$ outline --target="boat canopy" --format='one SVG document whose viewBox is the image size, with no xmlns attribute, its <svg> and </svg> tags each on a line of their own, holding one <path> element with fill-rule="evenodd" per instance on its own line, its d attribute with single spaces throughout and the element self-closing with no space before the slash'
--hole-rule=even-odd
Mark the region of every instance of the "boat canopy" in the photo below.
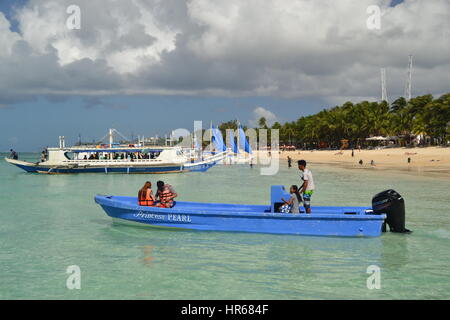
<svg viewBox="0 0 450 320">
<path fill-rule="evenodd" d="M 128 153 L 141 152 L 145 153 L 152 152 L 161 152 L 165 149 L 160 149 L 140 148 L 132 148 L 134 149 L 128 148 L 91 148 L 89 149 L 70 149 L 69 152 L 78 153 L 89 153 L 87 152 L 93 153 L 91 152 L 97 153 L 95 152 L 107 153 L 128 152 Z"/>
</svg>

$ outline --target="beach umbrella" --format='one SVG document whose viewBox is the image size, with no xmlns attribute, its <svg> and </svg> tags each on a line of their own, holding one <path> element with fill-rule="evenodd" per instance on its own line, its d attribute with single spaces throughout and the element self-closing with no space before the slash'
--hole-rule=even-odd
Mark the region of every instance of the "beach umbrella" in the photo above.
<svg viewBox="0 0 450 320">
<path fill-rule="evenodd" d="M 389 139 L 381 136 L 376 136 L 374 137 L 366 138 L 367 141 L 384 141 Z"/>
</svg>

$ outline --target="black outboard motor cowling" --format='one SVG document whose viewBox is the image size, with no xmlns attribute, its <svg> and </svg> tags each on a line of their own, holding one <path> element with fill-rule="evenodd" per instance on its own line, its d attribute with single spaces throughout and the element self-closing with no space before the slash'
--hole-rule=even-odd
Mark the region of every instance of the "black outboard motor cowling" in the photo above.
<svg viewBox="0 0 450 320">
<path fill-rule="evenodd" d="M 375 214 L 386 214 L 387 216 L 385 223 L 388 224 L 391 232 L 404 233 L 412 232 L 405 228 L 405 205 L 404 200 L 401 195 L 394 190 L 390 189 L 379 193 L 375 195 L 372 199 L 372 208 Z M 384 224 L 383 231 L 386 231 Z"/>
</svg>

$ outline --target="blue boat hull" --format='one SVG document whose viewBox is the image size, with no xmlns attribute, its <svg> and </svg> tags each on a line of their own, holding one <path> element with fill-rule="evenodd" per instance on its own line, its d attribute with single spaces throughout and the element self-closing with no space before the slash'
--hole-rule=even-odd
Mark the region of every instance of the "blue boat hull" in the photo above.
<svg viewBox="0 0 450 320">
<path fill-rule="evenodd" d="M 136 174 L 140 173 L 145 174 L 176 173 L 183 172 L 204 172 L 206 171 L 216 164 L 216 161 L 211 163 L 204 163 L 197 165 L 192 165 L 188 167 L 184 167 L 183 165 L 161 166 L 142 167 L 93 167 L 53 168 L 37 165 L 29 165 L 14 163 L 13 164 L 19 168 L 27 172 L 32 173 L 66 174 L 83 173 L 115 173 Z"/>
<path fill-rule="evenodd" d="M 65 174 L 82 173 L 147 173 L 169 173 L 182 172 L 183 170 L 182 166 L 154 167 L 107 167 L 85 168 L 56 168 L 36 167 L 16 165 L 20 168 L 28 172 L 35 173 Z"/>
<path fill-rule="evenodd" d="M 217 162 L 213 162 L 209 163 L 193 164 L 186 167 L 185 166 L 185 170 L 191 172 L 206 172 L 208 169 L 217 164 Z"/>
<path fill-rule="evenodd" d="M 372 237 L 377 237 L 381 235 L 385 215 L 378 215 L 371 213 L 370 207 L 318 207 L 312 208 L 313 214 L 285 214 L 273 212 L 270 205 L 251 205 L 217 204 L 186 202 L 177 202 L 176 206 L 172 209 L 139 206 L 136 198 L 131 197 L 109 196 L 96 195 L 95 200 L 114 221 L 160 228 L 171 228 L 188 230 L 211 231 L 244 232 L 257 233 L 286 234 L 312 236 Z"/>
</svg>

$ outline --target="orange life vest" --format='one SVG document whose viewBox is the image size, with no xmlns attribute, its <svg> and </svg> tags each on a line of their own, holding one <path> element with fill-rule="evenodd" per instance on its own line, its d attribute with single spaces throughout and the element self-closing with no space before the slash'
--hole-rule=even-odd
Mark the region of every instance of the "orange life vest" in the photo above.
<svg viewBox="0 0 450 320">
<path fill-rule="evenodd" d="M 173 198 L 172 198 L 174 194 L 171 192 L 169 187 L 168 186 L 164 186 L 164 188 L 162 192 L 159 190 L 157 192 L 158 196 L 160 200 L 161 205 L 167 208 L 171 208 L 173 205 Z"/>
<path fill-rule="evenodd" d="M 141 190 L 139 191 L 138 196 L 138 201 L 140 206 L 151 206 L 155 203 L 154 202 L 152 199 L 151 194 L 152 190 L 149 188 L 145 191 L 147 192 Z"/>
</svg>

